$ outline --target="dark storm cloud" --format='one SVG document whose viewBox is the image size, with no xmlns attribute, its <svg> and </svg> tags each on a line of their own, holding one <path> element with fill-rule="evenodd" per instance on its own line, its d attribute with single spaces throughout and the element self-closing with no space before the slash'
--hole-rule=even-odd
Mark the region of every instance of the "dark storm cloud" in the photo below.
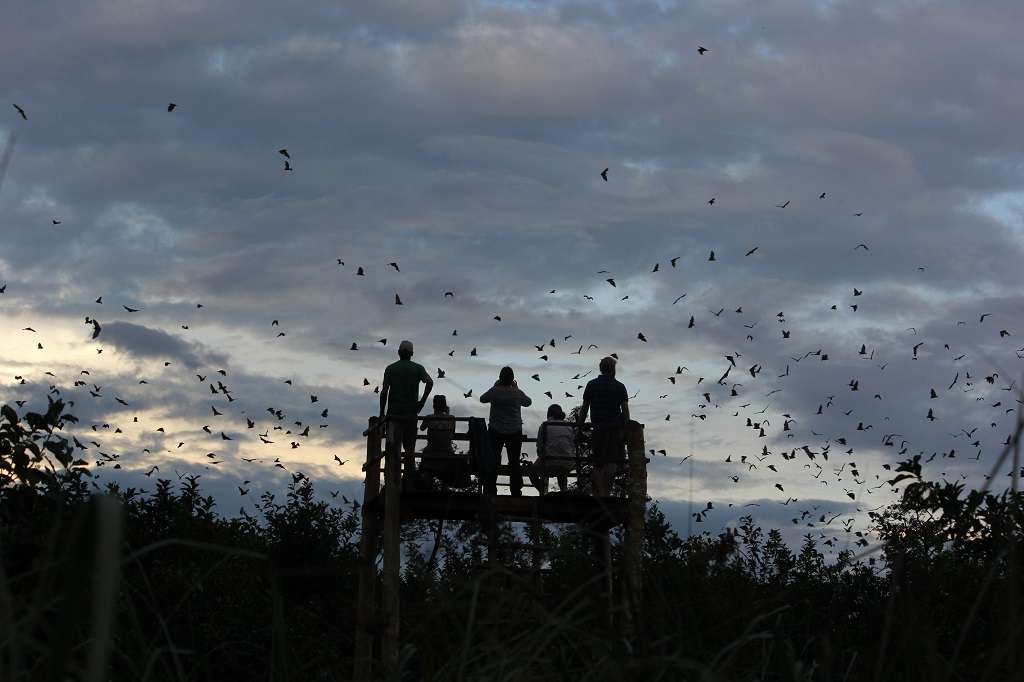
<svg viewBox="0 0 1024 682">
<path fill-rule="evenodd" d="M 187 341 L 163 331 L 136 324 L 125 322 L 111 322 L 102 326 L 103 341 L 128 354 L 141 358 L 169 359 L 179 361 L 189 368 L 195 368 L 215 364 L 223 364 L 224 356 L 211 352 L 192 342 Z"/>
</svg>

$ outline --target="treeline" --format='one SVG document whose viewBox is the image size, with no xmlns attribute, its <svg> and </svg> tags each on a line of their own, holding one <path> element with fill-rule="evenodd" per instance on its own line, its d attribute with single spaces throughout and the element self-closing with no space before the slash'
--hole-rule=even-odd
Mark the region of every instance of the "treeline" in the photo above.
<svg viewBox="0 0 1024 682">
<path fill-rule="evenodd" d="M 609 605 L 592 557 L 592 538 L 577 528 L 543 529 L 536 541 L 551 548 L 541 581 L 529 579 L 530 554 L 509 554 L 497 570 L 489 570 L 478 527 L 471 523 L 419 523 L 404 527 L 407 560 L 402 578 L 402 675 L 403 679 L 924 680 L 1002 680 L 1020 677 L 1022 496 L 1012 492 L 966 491 L 960 483 L 923 481 L 918 459 L 899 465 L 900 502 L 871 516 L 880 550 L 857 560 L 848 550 L 827 561 L 811 534 L 794 553 L 777 530 L 763 531 L 748 518 L 726 533 L 680 538 L 654 504 L 650 506 L 644 550 L 644 600 L 639 635 L 627 643 L 609 620 Z M 316 498 L 311 480 L 297 473 L 283 498 L 264 493 L 254 514 L 224 517 L 194 478 L 158 482 L 151 492 L 109 486 L 97 496 L 86 466 L 60 431 L 73 418 L 54 400 L 46 413 L 21 415 L 6 405 L 0 415 L 0 680 L 345 680 L 351 676 L 359 528 L 358 502 L 339 507 Z"/>
</svg>

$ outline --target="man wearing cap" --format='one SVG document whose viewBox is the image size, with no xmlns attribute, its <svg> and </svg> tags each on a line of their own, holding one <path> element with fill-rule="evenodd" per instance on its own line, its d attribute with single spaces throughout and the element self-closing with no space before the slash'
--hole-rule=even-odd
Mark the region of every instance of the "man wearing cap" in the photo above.
<svg viewBox="0 0 1024 682">
<path fill-rule="evenodd" d="M 393 452 L 401 448 L 404 452 L 403 462 L 405 475 L 412 475 L 415 471 L 415 461 L 414 456 L 417 431 L 416 418 L 424 406 L 432 390 L 433 381 L 423 366 L 412 361 L 413 345 L 411 341 L 403 340 L 398 347 L 399 360 L 388 366 L 384 373 L 380 396 L 380 417 L 388 417 L 386 440 L 388 451 Z M 419 392 L 419 383 L 425 384 L 425 390 L 421 398 Z"/>
<path fill-rule="evenodd" d="M 583 395 L 583 402 L 578 414 L 577 424 L 581 428 L 589 412 L 593 429 L 591 441 L 591 454 L 593 462 L 592 480 L 595 496 L 607 496 L 610 490 L 611 481 L 618 468 L 624 461 L 624 428 L 629 419 L 628 395 L 625 386 L 615 378 L 616 360 L 611 357 L 605 357 L 599 362 L 600 376 L 588 382 Z"/>
</svg>

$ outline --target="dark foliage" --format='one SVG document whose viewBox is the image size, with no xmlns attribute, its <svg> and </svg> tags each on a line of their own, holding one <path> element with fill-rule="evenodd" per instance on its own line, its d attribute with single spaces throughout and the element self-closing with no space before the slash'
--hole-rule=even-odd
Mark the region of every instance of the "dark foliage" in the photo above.
<svg viewBox="0 0 1024 682">
<path fill-rule="evenodd" d="M 408 678 L 479 679 L 977 680 L 1015 678 L 1020 646 L 1020 556 L 1024 499 L 1016 492 L 966 491 L 959 483 L 924 481 L 917 460 L 901 463 L 894 485 L 904 485 L 901 501 L 872 515 L 879 549 L 862 561 L 845 552 L 827 562 L 811 534 L 794 553 L 776 529 L 765 533 L 748 518 L 723 534 L 679 538 L 656 505 L 650 505 L 644 551 L 644 616 L 635 642 L 622 641 L 592 557 L 593 538 L 578 528 L 527 530 L 535 542 L 551 547 L 541 580 L 530 579 L 530 553 L 506 555 L 499 571 L 488 570 L 475 525 L 423 523 L 405 528 L 405 569 L 402 577 L 404 670 Z M 54 400 L 45 414 L 19 415 L 3 406 L 0 443 L 0 680 L 85 679 L 89 670 L 105 670 L 102 680 L 348 679 L 351 669 L 359 528 L 358 503 L 340 509 L 315 498 L 311 481 L 296 473 L 283 501 L 264 494 L 257 515 L 221 516 L 193 477 L 176 484 L 161 479 L 152 492 L 109 487 L 96 496 L 89 474 L 59 431 L 74 419 Z"/>
</svg>

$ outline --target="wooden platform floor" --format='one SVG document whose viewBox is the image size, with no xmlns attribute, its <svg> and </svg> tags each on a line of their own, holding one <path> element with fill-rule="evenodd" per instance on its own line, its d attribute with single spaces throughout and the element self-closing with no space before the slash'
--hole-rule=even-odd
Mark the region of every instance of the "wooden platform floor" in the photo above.
<svg viewBox="0 0 1024 682">
<path fill-rule="evenodd" d="M 549 523 L 574 523 L 606 528 L 627 523 L 628 514 L 628 499 L 618 497 L 597 498 L 593 496 L 567 493 L 551 493 L 541 496 L 521 496 L 499 495 L 493 497 L 493 512 L 505 521 L 529 521 L 536 520 Z M 485 511 L 485 497 L 477 493 L 403 491 L 400 498 L 401 519 L 428 519 L 465 520 L 477 519 Z M 379 517 L 383 516 L 385 494 L 383 490 L 370 504 L 370 511 Z"/>
</svg>

